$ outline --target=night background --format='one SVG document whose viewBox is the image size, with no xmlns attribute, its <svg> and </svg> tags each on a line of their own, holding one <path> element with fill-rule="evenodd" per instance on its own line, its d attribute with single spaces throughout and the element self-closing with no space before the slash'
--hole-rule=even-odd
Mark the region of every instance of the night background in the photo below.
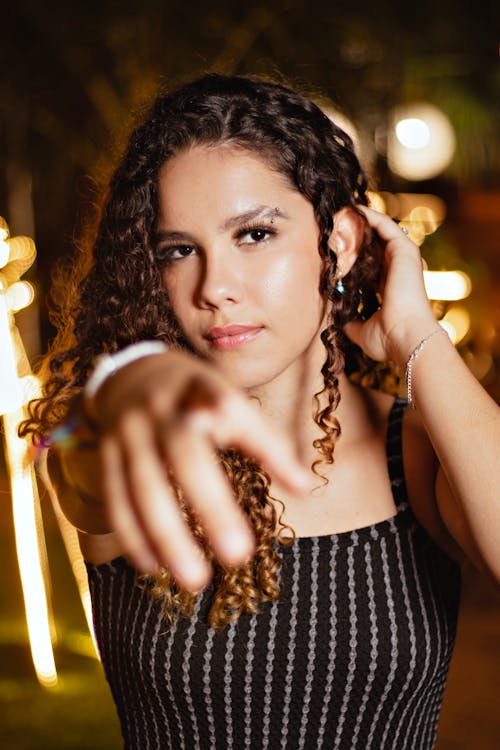
<svg viewBox="0 0 500 750">
<path fill-rule="evenodd" d="M 468 323 L 456 346 L 493 398 L 500 399 L 500 3 L 487 0 L 475 3 L 446 0 L 318 2 L 286 0 L 264 3 L 172 1 L 60 3 L 19 0 L 3 10 L 0 49 L 0 212 L 14 234 L 34 237 L 38 259 L 25 276 L 36 288 L 35 302 L 15 316 L 32 365 L 54 334 L 48 319 L 46 301 L 55 262 L 73 251 L 79 235 L 93 214 L 93 205 L 135 117 L 159 87 L 168 88 L 207 71 L 275 75 L 353 122 L 362 161 L 370 176 L 372 189 L 385 195 L 388 209 L 394 195 L 432 195 L 445 210 L 434 231 L 427 232 L 421 248 L 430 270 L 458 270 L 470 277 L 471 294 L 458 305 Z M 49 498 L 43 492 L 41 500 L 52 585 L 52 600 L 58 637 L 55 656 L 60 683 L 50 689 L 39 685 L 31 661 L 13 534 L 13 523 L 5 462 L 0 459 L 0 748 L 100 749 L 121 747 L 118 724 L 99 664 L 95 659 L 71 569 Z M 498 747 L 500 728 L 496 699 L 499 659 L 500 598 L 473 572 L 466 575 L 464 604 L 457 647 L 448 682 L 437 748 L 441 750 L 492 749 Z M 434 105 L 449 119 L 457 142 L 450 161 L 438 174 L 411 179 L 398 171 L 389 151 L 394 110 L 416 102 Z M 453 303 L 435 302 L 435 312 L 441 319 Z"/>
</svg>

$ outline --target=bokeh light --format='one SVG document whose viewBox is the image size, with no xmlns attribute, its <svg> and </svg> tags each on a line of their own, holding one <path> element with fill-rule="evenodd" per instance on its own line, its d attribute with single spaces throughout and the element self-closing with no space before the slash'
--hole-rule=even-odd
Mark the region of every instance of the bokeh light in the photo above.
<svg viewBox="0 0 500 750">
<path fill-rule="evenodd" d="M 455 345 L 462 341 L 470 330 L 471 321 L 469 311 L 462 305 L 452 305 L 447 311 L 443 318 L 439 321 L 441 326 L 446 330 L 452 341 Z"/>
<path fill-rule="evenodd" d="M 391 171 L 409 180 L 425 180 L 436 176 L 445 170 L 450 163 L 455 151 L 456 139 L 452 125 L 444 113 L 432 104 L 421 102 L 397 107 L 390 112 L 387 145 L 387 160 Z"/>
<path fill-rule="evenodd" d="M 471 280 L 467 274 L 461 271 L 424 271 L 424 280 L 427 296 L 432 300 L 452 301 L 466 298 L 470 294 L 472 286 Z"/>
<path fill-rule="evenodd" d="M 414 149 L 419 149 L 424 148 L 429 144 L 431 135 L 428 125 L 422 120 L 418 118 L 407 118 L 397 122 L 395 129 L 396 135 L 401 144 L 407 148 Z"/>
<path fill-rule="evenodd" d="M 358 131 L 354 123 L 342 112 L 330 106 L 322 106 L 323 112 L 329 117 L 331 121 L 349 135 L 353 142 L 356 152 L 360 153 L 360 139 Z M 319 102 L 319 103 L 321 107 L 321 102 Z"/>
<path fill-rule="evenodd" d="M 17 312 L 29 306 L 34 299 L 35 295 L 35 290 L 32 284 L 26 281 L 20 281 L 11 285 L 6 292 L 6 299 L 8 307 L 11 312 Z"/>
<path fill-rule="evenodd" d="M 0 264 L 0 268 L 3 268 L 7 264 L 9 260 L 9 256 L 10 252 L 8 243 L 6 242 L 4 238 L 0 238 Z M 0 229 L 0 237 L 2 233 L 2 229 Z"/>
</svg>

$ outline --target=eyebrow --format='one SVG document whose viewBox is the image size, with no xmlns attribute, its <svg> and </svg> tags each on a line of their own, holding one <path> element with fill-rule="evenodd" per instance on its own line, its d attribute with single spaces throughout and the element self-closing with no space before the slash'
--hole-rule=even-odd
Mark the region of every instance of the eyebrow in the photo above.
<svg viewBox="0 0 500 750">
<path fill-rule="evenodd" d="M 272 221 L 277 218 L 286 219 L 290 217 L 282 211 L 279 207 L 272 207 L 261 205 L 249 210 L 238 214 L 227 219 L 218 229 L 222 232 L 230 230 L 246 224 L 258 218 L 266 219 Z M 189 241 L 194 242 L 195 238 L 188 232 L 164 230 L 159 230 L 155 235 L 156 242 L 168 240 L 171 241 Z"/>
<path fill-rule="evenodd" d="M 272 207 L 261 205 L 250 210 L 231 217 L 220 227 L 221 231 L 226 231 L 247 223 L 257 218 L 264 218 L 272 221 L 273 219 L 277 218 L 288 219 L 289 217 L 278 207 Z"/>
</svg>

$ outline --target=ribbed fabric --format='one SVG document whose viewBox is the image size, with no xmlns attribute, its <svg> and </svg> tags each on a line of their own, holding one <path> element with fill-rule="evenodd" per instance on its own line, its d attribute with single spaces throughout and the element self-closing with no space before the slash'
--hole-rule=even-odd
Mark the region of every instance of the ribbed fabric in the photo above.
<svg viewBox="0 0 500 750">
<path fill-rule="evenodd" d="M 401 457 L 401 418 L 406 403 L 396 399 L 390 415 L 388 431 L 388 467 L 398 514 L 393 518 L 352 532 L 296 540 L 290 547 L 282 548 L 281 601 L 266 605 L 259 615 L 244 615 L 221 631 L 212 630 L 205 624 L 213 591 L 210 587 L 199 597 L 193 619 L 178 619 L 170 628 L 162 616 L 161 604 L 135 585 L 136 572 L 122 557 L 102 565 L 88 565 L 96 633 L 105 671 L 117 706 L 126 747 L 130 750 L 190 749 L 351 750 L 425 750 L 434 746 L 441 701 L 455 637 L 460 587 L 459 568 L 435 544 L 416 520 L 408 504 Z"/>
</svg>

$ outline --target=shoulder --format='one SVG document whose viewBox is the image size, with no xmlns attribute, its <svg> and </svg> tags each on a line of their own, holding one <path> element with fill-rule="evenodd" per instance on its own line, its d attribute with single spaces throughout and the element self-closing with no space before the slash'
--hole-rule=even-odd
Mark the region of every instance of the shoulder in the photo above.
<svg viewBox="0 0 500 750">
<path fill-rule="evenodd" d="M 384 392 L 371 389 L 362 389 L 364 400 L 367 408 L 370 412 L 372 422 L 377 426 L 380 434 L 387 434 L 390 422 L 400 424 L 400 430 L 405 473 L 407 484 L 413 484 L 412 479 L 418 467 L 419 485 L 431 490 L 436 479 L 437 461 L 435 454 L 422 422 L 417 412 L 409 407 L 404 400 Z"/>
<path fill-rule="evenodd" d="M 49 451 L 40 473 L 54 505 L 77 530 L 80 547 L 84 559 L 91 563 L 98 564 L 106 562 L 122 555 L 124 550 L 115 533 L 110 530 L 101 504 L 97 503 L 91 498 L 82 496 L 81 490 L 77 490 L 67 478 L 67 469 L 61 460 L 60 456 L 53 451 Z"/>
<path fill-rule="evenodd" d="M 464 562 L 464 555 L 448 529 L 448 525 L 444 519 L 442 509 L 437 501 L 436 490 L 442 475 L 436 455 L 422 420 L 417 412 L 400 400 L 402 418 L 401 423 L 401 434 L 403 469 L 409 502 L 416 518 L 436 543 L 451 557 L 459 562 Z M 381 429 L 385 426 L 386 433 L 391 413 L 395 405 L 395 396 L 383 392 L 366 389 L 365 400 Z"/>
<path fill-rule="evenodd" d="M 390 426 L 400 436 L 405 477 L 408 490 L 413 496 L 422 494 L 426 498 L 432 498 L 438 464 L 435 454 L 420 417 L 413 409 L 409 408 L 405 401 L 392 395 L 381 391 L 369 389 L 363 389 L 363 396 L 366 406 L 370 413 L 370 418 L 380 435 L 387 436 Z"/>
</svg>

